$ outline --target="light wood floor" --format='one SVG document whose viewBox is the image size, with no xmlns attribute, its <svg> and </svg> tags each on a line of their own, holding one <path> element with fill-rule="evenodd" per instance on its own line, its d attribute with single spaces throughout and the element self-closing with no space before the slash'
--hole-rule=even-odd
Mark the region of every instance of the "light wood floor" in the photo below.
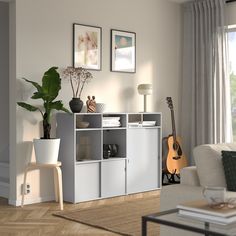
<svg viewBox="0 0 236 236">
<path fill-rule="evenodd" d="M 24 208 L 19 207 L 9 206 L 6 199 L 0 198 L 0 236 L 10 236 L 15 235 L 19 236 L 50 235 L 60 236 L 61 235 L 72 235 L 103 236 L 101 235 L 114 236 L 119 234 L 117 234 L 106 231 L 100 229 L 64 219 L 52 215 L 59 210 L 59 206 L 58 203 L 52 202 L 29 205 L 24 206 Z M 94 201 L 84 203 L 76 204 L 64 203 L 64 210 L 73 210 L 91 207 L 101 205 L 118 203 L 124 201 L 128 199 L 137 198 L 141 198 L 160 194 L 160 191 L 154 191 L 150 192 L 120 197 Z"/>
</svg>

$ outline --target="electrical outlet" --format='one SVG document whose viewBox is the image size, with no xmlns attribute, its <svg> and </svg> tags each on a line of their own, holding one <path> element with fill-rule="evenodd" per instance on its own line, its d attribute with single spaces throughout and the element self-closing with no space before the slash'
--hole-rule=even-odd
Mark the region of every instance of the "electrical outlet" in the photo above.
<svg viewBox="0 0 236 236">
<path fill-rule="evenodd" d="M 25 190 L 25 194 L 24 192 L 25 195 L 30 193 L 31 191 L 30 184 L 28 183 L 26 183 Z M 22 194 L 23 192 L 24 187 L 23 189 L 23 183 L 22 186 Z"/>
</svg>

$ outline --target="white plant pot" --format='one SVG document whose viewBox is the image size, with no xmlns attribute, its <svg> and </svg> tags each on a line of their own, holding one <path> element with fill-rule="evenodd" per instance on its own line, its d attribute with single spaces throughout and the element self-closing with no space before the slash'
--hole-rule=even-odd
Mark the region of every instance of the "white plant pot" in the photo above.
<svg viewBox="0 0 236 236">
<path fill-rule="evenodd" d="M 37 163 L 44 164 L 56 164 L 58 160 L 58 156 L 60 143 L 60 139 L 34 139 L 34 145 L 36 160 Z"/>
</svg>

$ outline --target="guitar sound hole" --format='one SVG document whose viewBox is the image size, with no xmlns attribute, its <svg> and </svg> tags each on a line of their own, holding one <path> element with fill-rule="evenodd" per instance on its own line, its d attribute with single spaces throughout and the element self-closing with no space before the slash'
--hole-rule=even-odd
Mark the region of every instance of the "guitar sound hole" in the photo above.
<svg viewBox="0 0 236 236">
<path fill-rule="evenodd" d="M 175 151 L 178 150 L 179 146 L 180 145 L 176 142 L 174 143 L 173 144 L 173 148 Z"/>
<path fill-rule="evenodd" d="M 182 156 L 182 150 L 179 144 L 177 143 L 179 142 L 177 142 L 173 144 L 173 149 L 178 152 L 176 153 L 180 156 Z"/>
<path fill-rule="evenodd" d="M 177 151 L 179 156 L 182 156 L 182 150 L 180 146 L 179 145 L 178 151 Z"/>
</svg>

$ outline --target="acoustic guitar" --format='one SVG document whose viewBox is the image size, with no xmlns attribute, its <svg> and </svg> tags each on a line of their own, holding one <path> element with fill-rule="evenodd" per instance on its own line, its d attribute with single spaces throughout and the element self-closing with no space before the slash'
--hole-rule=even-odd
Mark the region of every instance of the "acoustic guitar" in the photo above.
<svg viewBox="0 0 236 236">
<path fill-rule="evenodd" d="M 166 165 L 167 169 L 170 174 L 179 174 L 182 168 L 187 166 L 187 161 L 185 156 L 182 150 L 181 143 L 181 138 L 178 136 L 176 136 L 175 120 L 174 116 L 174 112 L 172 99 L 171 97 L 167 97 L 166 99 L 171 112 L 172 130 L 172 134 L 170 135 L 169 136 L 167 141 L 168 145 L 168 152 L 167 156 Z"/>
</svg>

